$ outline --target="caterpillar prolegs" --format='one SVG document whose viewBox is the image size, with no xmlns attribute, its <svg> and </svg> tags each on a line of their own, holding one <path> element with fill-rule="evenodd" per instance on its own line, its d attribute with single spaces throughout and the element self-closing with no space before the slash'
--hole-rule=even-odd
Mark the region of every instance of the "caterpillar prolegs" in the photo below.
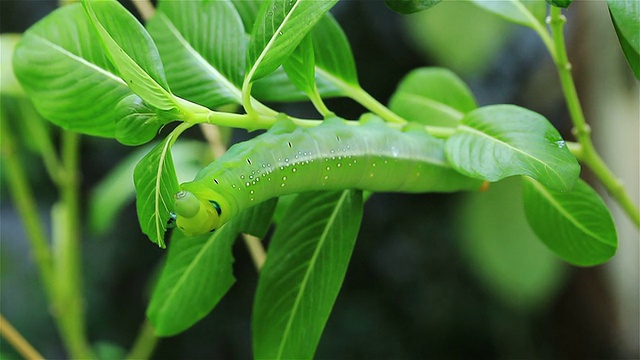
<svg viewBox="0 0 640 360">
<path fill-rule="evenodd" d="M 410 193 L 433 192 L 448 192 L 477 189 L 481 186 L 482 181 L 459 174 L 448 165 L 444 152 L 444 141 L 430 136 L 422 129 L 408 127 L 403 131 L 391 128 L 376 118 L 356 126 L 347 125 L 344 120 L 334 118 L 325 120 L 321 125 L 311 128 L 296 127 L 290 120 L 281 120 L 269 131 L 253 139 L 232 146 L 227 153 L 200 171 L 193 181 L 181 184 L 180 191 L 175 198 L 176 221 L 179 228 L 188 236 L 202 234 L 217 228 L 229 220 L 240 211 L 272 198 L 288 194 L 317 190 L 361 189 L 376 192 L 403 192 Z"/>
</svg>

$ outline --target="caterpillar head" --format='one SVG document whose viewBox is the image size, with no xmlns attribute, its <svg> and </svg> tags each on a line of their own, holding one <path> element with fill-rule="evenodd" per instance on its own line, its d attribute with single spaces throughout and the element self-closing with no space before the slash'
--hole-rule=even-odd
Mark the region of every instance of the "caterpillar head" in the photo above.
<svg viewBox="0 0 640 360">
<path fill-rule="evenodd" d="M 217 202 L 202 200 L 197 197 L 191 192 L 182 190 L 174 195 L 174 199 L 176 218 L 176 226 L 187 236 L 194 236 L 204 234 L 214 230 L 219 226 L 221 209 Z"/>
</svg>

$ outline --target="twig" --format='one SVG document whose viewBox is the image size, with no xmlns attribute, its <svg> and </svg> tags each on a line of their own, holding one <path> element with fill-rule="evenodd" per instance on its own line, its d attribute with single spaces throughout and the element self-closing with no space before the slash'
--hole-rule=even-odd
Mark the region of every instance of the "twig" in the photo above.
<svg viewBox="0 0 640 360">
<path fill-rule="evenodd" d="M 26 359 L 28 360 L 37 359 L 45 359 L 22 335 L 12 326 L 8 320 L 7 321 L 1 313 L 0 315 L 0 333 L 12 346 L 12 347 Z"/>
</svg>

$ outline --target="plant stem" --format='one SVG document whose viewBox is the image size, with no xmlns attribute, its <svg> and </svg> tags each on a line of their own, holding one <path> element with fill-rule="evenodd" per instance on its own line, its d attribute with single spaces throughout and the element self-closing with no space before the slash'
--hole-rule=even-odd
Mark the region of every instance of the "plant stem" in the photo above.
<svg viewBox="0 0 640 360">
<path fill-rule="evenodd" d="M 48 244 L 48 240 L 43 226 L 38 215 L 38 210 L 35 199 L 28 182 L 28 178 L 24 170 L 16 147 L 14 135 L 5 122 L 4 116 L 0 117 L 2 122 L 0 127 L 1 143 L 1 152 L 4 168 L 4 174 L 7 179 L 10 192 L 23 224 L 30 246 L 45 291 L 50 301 L 53 299 L 55 287 L 55 277 L 51 252 Z"/>
<path fill-rule="evenodd" d="M 59 231 L 54 232 L 56 282 L 56 297 L 53 306 L 60 328 L 68 350 L 72 358 L 93 358 L 86 336 L 85 321 L 85 302 L 82 289 L 82 274 L 80 238 L 79 181 L 79 144 L 80 136 L 76 133 L 66 131 L 62 133 L 62 157 L 63 175 L 60 180 L 59 189 L 62 201 L 53 208 L 54 226 L 59 227 Z"/>
<path fill-rule="evenodd" d="M 259 272 L 263 266 L 266 259 L 266 253 L 264 248 L 260 239 L 252 235 L 243 233 L 242 236 L 246 246 L 250 254 L 257 271 Z"/>
<path fill-rule="evenodd" d="M 555 60 L 563 91 L 574 127 L 573 133 L 582 147 L 582 160 L 594 173 L 625 212 L 630 219 L 635 223 L 636 227 L 640 227 L 640 212 L 626 191 L 623 185 L 607 166 L 595 149 L 591 139 L 590 128 L 586 122 L 571 73 L 571 65 L 568 59 L 563 31 L 566 19 L 559 8 L 551 6 L 551 15 L 549 23 L 555 46 Z"/>
<path fill-rule="evenodd" d="M 316 68 L 316 72 L 324 77 L 343 91 L 344 91 L 347 96 L 359 103 L 370 111 L 379 116 L 389 123 L 402 124 L 406 124 L 407 121 L 392 111 L 377 100 L 359 86 L 355 86 L 347 83 L 327 72 L 319 68 Z"/>
<path fill-rule="evenodd" d="M 16 351 L 22 355 L 25 359 L 29 360 L 44 359 L 44 357 L 21 335 L 0 313 L 0 333 L 13 347 Z"/>
<path fill-rule="evenodd" d="M 125 359 L 129 360 L 133 360 L 148 359 L 153 353 L 157 344 L 159 339 L 155 335 L 154 329 L 151 324 L 147 321 L 145 321 L 142 326 L 139 333 L 137 338 L 130 352 Z"/>
</svg>

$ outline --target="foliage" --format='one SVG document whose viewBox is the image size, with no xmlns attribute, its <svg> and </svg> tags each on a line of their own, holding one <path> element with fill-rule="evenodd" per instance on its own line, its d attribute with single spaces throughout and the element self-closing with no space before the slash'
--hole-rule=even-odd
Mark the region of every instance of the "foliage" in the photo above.
<svg viewBox="0 0 640 360">
<path fill-rule="evenodd" d="M 17 45 L 13 59 L 15 74 L 41 115 L 61 128 L 84 134 L 114 139 L 126 145 L 143 145 L 155 139 L 164 126 L 178 125 L 137 163 L 134 173 L 138 219 L 142 231 L 162 249 L 174 212 L 174 195 L 180 188 L 172 151 L 180 134 L 198 124 L 253 130 L 273 129 L 249 145 L 258 151 L 269 151 L 267 144 L 289 134 L 272 127 L 286 118 L 297 127 L 315 127 L 323 121 L 297 118 L 271 110 L 264 102 L 310 100 L 322 118 L 336 117 L 322 99 L 338 96 L 352 98 L 371 112 L 360 119 L 375 117 L 385 120 L 381 132 L 418 130 L 439 145 L 437 162 L 456 173 L 428 173 L 442 183 L 465 177 L 471 181 L 497 182 L 515 176 L 525 184 L 522 199 L 529 224 L 542 243 L 566 262 L 581 266 L 599 265 L 614 256 L 617 246 L 616 230 L 607 207 L 597 193 L 580 178 L 580 166 L 574 152 L 611 190 L 630 216 L 638 224 L 637 208 L 626 206 L 628 198 L 593 149 L 589 137 L 578 132 L 578 144 L 568 144 L 545 117 L 530 110 L 507 104 L 479 107 L 466 84 L 451 71 L 440 68 L 416 69 L 402 79 L 387 108 L 361 88 L 350 46 L 341 28 L 328 12 L 338 0 L 202 1 L 160 1 L 155 16 L 143 25 L 116 1 L 84 1 L 59 8 L 27 31 Z M 362 216 L 362 188 L 313 192 L 290 196 L 276 206 L 276 198 L 245 209 L 212 233 L 188 238 L 176 229 L 171 236 L 167 261 L 158 279 L 147 313 L 157 336 L 172 336 L 189 328 L 214 308 L 234 283 L 231 246 L 241 232 L 264 237 L 273 221 L 276 225 L 265 265 L 261 270 L 253 312 L 253 351 L 256 358 L 312 358 L 343 281 Z M 550 1 L 551 33 L 544 26 L 549 7 L 545 1 L 515 1 L 503 2 L 472 0 L 474 4 L 511 22 L 537 31 L 558 66 L 570 109 L 580 108 L 567 67 L 562 30 L 563 18 L 558 7 L 568 7 L 571 1 Z M 638 77 L 638 13 L 637 2 L 609 1 L 609 7 L 624 53 Z M 389 1 L 385 4 L 399 13 L 411 13 L 434 7 L 439 1 Z M 251 160 L 242 156 L 242 144 L 232 147 L 222 166 L 238 166 Z M 366 134 L 362 120 L 338 120 L 360 134 Z M 362 147 L 361 152 L 374 159 L 382 149 Z M 244 107 L 242 114 L 224 110 L 227 105 Z M 586 125 L 580 117 L 573 114 L 578 131 Z M 386 175 L 398 178 L 409 176 L 410 170 Z M 346 168 L 339 171 L 349 176 L 363 176 Z M 207 167 L 195 177 L 209 179 Z M 112 205 L 116 210 L 124 200 L 117 198 Z M 251 190 L 237 188 L 244 195 Z"/>
</svg>

